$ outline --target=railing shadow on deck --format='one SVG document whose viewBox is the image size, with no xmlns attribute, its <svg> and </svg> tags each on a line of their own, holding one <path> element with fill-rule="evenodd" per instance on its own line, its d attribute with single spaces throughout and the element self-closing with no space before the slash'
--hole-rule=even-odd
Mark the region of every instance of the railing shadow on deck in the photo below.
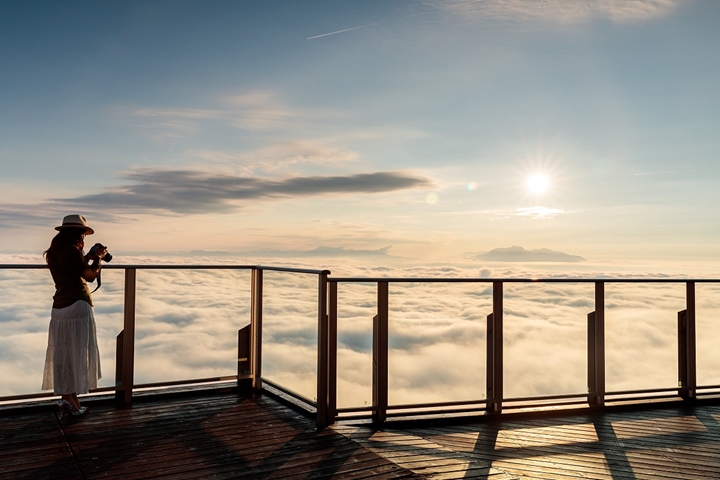
<svg viewBox="0 0 720 480">
<path fill-rule="evenodd" d="M 496 414 L 521 408 L 577 407 L 600 408 L 610 402 L 637 402 L 676 399 L 689 403 L 706 394 L 718 394 L 720 385 L 697 385 L 696 284 L 720 284 L 720 279 L 574 278 L 406 278 L 358 277 L 330 278 L 330 271 L 254 265 L 107 265 L 103 268 L 124 271 L 123 329 L 116 339 L 116 386 L 98 388 L 90 393 L 114 393 L 118 403 L 127 405 L 133 402 L 133 391 L 218 382 L 235 381 L 240 389 L 259 393 L 267 387 L 275 393 L 289 398 L 315 415 L 318 426 L 323 427 L 341 420 L 369 420 L 378 425 L 394 417 L 458 414 Z M 137 270 L 245 270 L 251 273 L 249 324 L 238 331 L 237 374 L 217 377 L 136 384 L 134 379 L 137 278 Z M 485 284 L 492 289 L 492 308 L 486 318 L 486 393 L 484 399 L 408 404 L 390 404 L 388 399 L 389 327 L 389 285 L 402 283 L 431 284 Z M 504 354 L 503 349 L 504 285 L 523 283 L 548 284 L 591 284 L 594 288 L 594 310 L 587 313 L 587 392 L 515 397 L 504 397 Z M 605 306 L 607 284 L 640 284 L 676 284 L 685 286 L 685 308 L 677 313 L 677 349 L 678 387 L 612 391 L 606 390 Z M 317 277 L 317 356 L 316 399 L 312 400 L 284 386 L 263 377 L 263 298 L 264 272 L 287 272 Z M 338 314 L 338 285 L 354 283 L 375 284 L 377 293 L 376 314 L 373 318 L 372 349 L 372 406 L 339 408 L 337 404 Z M 32 393 L 0 397 L 0 403 L 43 399 L 54 396 L 49 393 Z M 45 265 L 0 264 L 0 270 L 46 269 Z"/>
</svg>

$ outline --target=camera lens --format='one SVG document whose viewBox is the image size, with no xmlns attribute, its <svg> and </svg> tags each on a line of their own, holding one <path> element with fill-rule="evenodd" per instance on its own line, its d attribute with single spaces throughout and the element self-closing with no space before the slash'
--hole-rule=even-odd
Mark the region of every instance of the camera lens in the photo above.
<svg viewBox="0 0 720 480">
<path fill-rule="evenodd" d="M 109 263 L 112 259 L 112 256 L 109 252 L 105 254 L 102 260 L 107 263 L 108 261 Z"/>
</svg>

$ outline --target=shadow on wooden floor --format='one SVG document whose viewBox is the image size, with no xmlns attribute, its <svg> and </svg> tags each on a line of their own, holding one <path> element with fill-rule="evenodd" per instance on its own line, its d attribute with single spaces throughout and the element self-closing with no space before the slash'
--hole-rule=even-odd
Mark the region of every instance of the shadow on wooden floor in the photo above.
<svg viewBox="0 0 720 480">
<path fill-rule="evenodd" d="M 417 474 L 431 478 L 490 478 L 494 479 L 545 478 L 648 479 L 699 479 L 720 478 L 720 406 L 705 406 L 694 408 L 683 408 L 545 418 L 538 417 L 522 420 L 513 420 L 509 417 L 496 422 L 428 427 L 390 428 L 375 432 L 351 426 L 340 426 L 335 429 L 372 451 Z"/>
<path fill-rule="evenodd" d="M 359 478 L 413 478 L 413 474 L 329 429 L 317 433 L 314 422 L 266 397 L 242 397 L 227 394 L 139 404 L 129 409 L 115 409 L 111 407 L 96 407 L 85 417 L 59 420 L 54 412 L 0 417 L 0 477 L 36 479 L 49 478 L 175 478 L 180 479 L 203 478 L 327 478 L 336 477 Z"/>
<path fill-rule="evenodd" d="M 0 478 L 61 478 L 76 479 L 119 478 L 127 479 L 150 478 L 194 479 L 199 478 L 493 478 L 585 478 L 630 479 L 640 478 L 691 479 L 720 478 L 720 406 L 524 419 L 504 418 L 500 421 L 473 424 L 398 428 L 390 426 L 378 431 L 361 426 L 339 425 L 318 432 L 313 421 L 265 396 L 246 397 L 227 393 L 140 403 L 128 409 L 95 406 L 87 417 L 60 420 L 52 411 L 38 413 L 0 414 Z"/>
</svg>

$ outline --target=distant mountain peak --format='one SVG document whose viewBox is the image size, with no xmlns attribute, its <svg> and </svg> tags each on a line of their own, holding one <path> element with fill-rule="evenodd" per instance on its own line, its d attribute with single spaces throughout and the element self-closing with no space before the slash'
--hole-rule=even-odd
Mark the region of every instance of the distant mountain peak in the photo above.
<svg viewBox="0 0 720 480">
<path fill-rule="evenodd" d="M 510 246 L 512 247 L 497 248 L 484 253 L 472 256 L 471 258 L 479 260 L 503 262 L 568 262 L 568 263 L 585 261 L 586 259 L 580 256 L 567 254 L 563 252 L 555 251 L 546 248 L 542 248 L 531 250 L 527 250 L 521 246 Z"/>
</svg>

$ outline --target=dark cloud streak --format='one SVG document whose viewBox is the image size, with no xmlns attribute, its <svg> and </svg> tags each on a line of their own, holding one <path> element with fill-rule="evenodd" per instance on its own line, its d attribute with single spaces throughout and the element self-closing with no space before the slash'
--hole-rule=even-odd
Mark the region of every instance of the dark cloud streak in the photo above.
<svg viewBox="0 0 720 480">
<path fill-rule="evenodd" d="M 107 209 L 116 211 L 139 210 L 161 211 L 182 214 L 192 213 L 227 212 L 236 210 L 239 206 L 236 201 L 319 196 L 332 194 L 377 193 L 432 186 L 432 182 L 426 178 L 403 172 L 381 172 L 339 176 L 288 177 L 280 180 L 257 177 L 244 177 L 231 175 L 213 174 L 192 170 L 138 169 L 127 174 L 123 177 L 135 184 L 115 188 L 102 193 L 86 195 L 69 199 L 54 199 L 55 203 L 82 208 Z"/>
</svg>

